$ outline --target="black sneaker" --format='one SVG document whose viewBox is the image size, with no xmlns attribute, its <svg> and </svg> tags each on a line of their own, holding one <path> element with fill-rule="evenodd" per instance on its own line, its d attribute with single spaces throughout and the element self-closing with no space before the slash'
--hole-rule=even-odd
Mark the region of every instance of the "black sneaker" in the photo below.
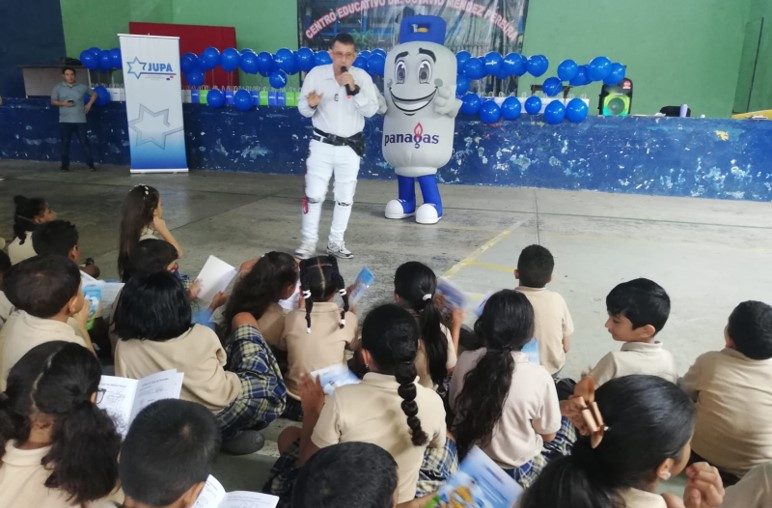
<svg viewBox="0 0 772 508">
<path fill-rule="evenodd" d="M 92 164 L 88 166 L 90 170 L 90 171 L 95 172 L 97 170 L 94 164 Z"/>
<path fill-rule="evenodd" d="M 233 455 L 244 455 L 253 453 L 259 451 L 265 445 L 265 439 L 261 432 L 256 430 L 244 430 L 234 437 L 223 442 L 221 449 L 224 452 Z"/>
<path fill-rule="evenodd" d="M 69 167 L 66 167 L 62 166 L 61 168 L 60 166 L 60 171 L 66 172 L 70 172 Z"/>
</svg>

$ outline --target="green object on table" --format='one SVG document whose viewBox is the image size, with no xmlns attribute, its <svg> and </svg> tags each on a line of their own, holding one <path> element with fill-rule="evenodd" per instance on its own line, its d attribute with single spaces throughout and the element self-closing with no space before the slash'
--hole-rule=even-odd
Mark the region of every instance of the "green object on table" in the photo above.
<svg viewBox="0 0 772 508">
<path fill-rule="evenodd" d="M 268 106 L 268 90 L 260 90 L 259 95 L 259 105 L 262 106 Z"/>
<path fill-rule="evenodd" d="M 210 90 L 200 90 L 199 95 L 199 100 L 200 104 L 208 104 L 208 91 Z"/>
</svg>

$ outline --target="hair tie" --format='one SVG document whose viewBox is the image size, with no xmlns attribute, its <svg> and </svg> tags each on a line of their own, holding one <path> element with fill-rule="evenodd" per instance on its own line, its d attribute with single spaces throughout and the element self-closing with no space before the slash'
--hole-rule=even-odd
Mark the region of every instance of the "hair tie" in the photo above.
<svg viewBox="0 0 772 508">
<path fill-rule="evenodd" d="M 340 323 L 341 328 L 346 326 L 346 322 L 345 318 L 341 318 Z"/>
<path fill-rule="evenodd" d="M 305 299 L 309 299 L 311 296 L 311 291 L 309 290 L 304 290 L 302 293 L 303 298 Z"/>
<path fill-rule="evenodd" d="M 422 302 L 423 300 L 424 302 L 430 300 L 432 297 L 432 295 L 428 293 L 426 294 L 424 294 L 422 298 Z"/>
<path fill-rule="evenodd" d="M 343 288 L 338 291 L 338 292 L 341 297 L 345 296 L 347 293 L 346 289 L 344 288 Z"/>
<path fill-rule="evenodd" d="M 307 327 L 307 334 L 311 334 L 311 328 L 309 327 Z"/>
</svg>

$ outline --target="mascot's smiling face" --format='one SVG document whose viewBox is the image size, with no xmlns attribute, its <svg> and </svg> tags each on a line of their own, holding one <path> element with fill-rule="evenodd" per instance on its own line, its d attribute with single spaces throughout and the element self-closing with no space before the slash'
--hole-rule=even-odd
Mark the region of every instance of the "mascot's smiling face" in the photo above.
<svg viewBox="0 0 772 508">
<path fill-rule="evenodd" d="M 388 54 L 385 71 L 386 99 L 390 110 L 394 108 L 405 115 L 412 116 L 421 112 L 431 104 L 439 87 L 451 85 L 455 88 L 456 60 L 452 52 L 444 46 L 435 43 L 424 41 L 415 41 L 397 45 Z"/>
</svg>

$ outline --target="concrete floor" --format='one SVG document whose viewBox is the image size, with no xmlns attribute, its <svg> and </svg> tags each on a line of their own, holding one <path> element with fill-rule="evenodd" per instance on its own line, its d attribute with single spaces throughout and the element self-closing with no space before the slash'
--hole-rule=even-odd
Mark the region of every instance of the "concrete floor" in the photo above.
<svg viewBox="0 0 772 508">
<path fill-rule="evenodd" d="M 471 310 L 486 292 L 517 285 L 511 273 L 521 248 L 537 242 L 551 249 L 557 263 L 550 287 L 564 295 L 577 328 L 564 374 L 575 377 L 610 350 L 618 348 L 605 330 L 605 295 L 616 283 L 641 276 L 655 280 L 669 292 L 673 304 L 670 319 L 659 337 L 677 357 L 679 370 L 683 373 L 699 353 L 722 347 L 725 321 L 734 306 L 745 299 L 772 301 L 772 203 L 612 194 L 588 191 L 462 186 L 444 186 L 445 216 L 436 226 L 421 226 L 409 221 L 389 221 L 383 218 L 383 205 L 395 194 L 395 182 L 361 180 L 346 240 L 356 259 L 340 263 L 345 279 L 351 281 L 363 264 L 369 266 L 378 278 L 360 306 L 362 310 L 391 298 L 393 273 L 398 265 L 409 260 L 421 260 L 468 292 Z M 0 165 L 0 237 L 12 238 L 12 195 L 44 196 L 61 217 L 78 225 L 83 255 L 94 257 L 105 278 L 114 278 L 120 206 L 125 193 L 138 182 L 153 185 L 161 191 L 167 222 L 187 252 L 180 266 L 189 275 L 196 275 L 209 253 L 235 264 L 270 250 L 292 251 L 299 243 L 299 198 L 302 194 L 302 178 L 295 176 L 201 172 L 173 175 L 130 176 L 126 167 L 102 166 L 95 174 L 78 167 L 70 173 L 59 173 L 56 163 L 4 160 Z M 219 461 L 218 473 L 227 489 L 259 489 L 276 452 L 274 441 L 256 455 Z M 267 433 L 272 441 L 285 422 L 276 422 Z M 329 231 L 330 210 L 324 212 L 321 231 Z"/>
</svg>

